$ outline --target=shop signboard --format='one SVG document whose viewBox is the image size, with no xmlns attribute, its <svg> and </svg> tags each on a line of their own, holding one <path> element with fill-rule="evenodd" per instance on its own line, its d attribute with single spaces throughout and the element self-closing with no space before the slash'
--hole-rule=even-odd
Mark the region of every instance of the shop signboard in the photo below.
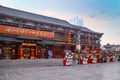
<svg viewBox="0 0 120 80">
<path fill-rule="evenodd" d="M 50 32 L 46 31 L 36 30 L 23 28 L 10 26 L 2 25 L 0 25 L 0 33 L 5 34 L 17 35 L 24 36 L 29 36 L 36 37 L 49 38 L 54 38 L 54 32 Z"/>
</svg>

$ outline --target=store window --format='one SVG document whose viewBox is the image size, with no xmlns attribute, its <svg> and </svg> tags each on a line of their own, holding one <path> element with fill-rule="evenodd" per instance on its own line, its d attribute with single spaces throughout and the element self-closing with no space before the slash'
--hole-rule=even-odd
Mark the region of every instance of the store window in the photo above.
<svg viewBox="0 0 120 80">
<path fill-rule="evenodd" d="M 10 47 L 3 47 L 3 55 L 4 59 L 10 59 L 11 58 L 12 48 Z"/>
</svg>

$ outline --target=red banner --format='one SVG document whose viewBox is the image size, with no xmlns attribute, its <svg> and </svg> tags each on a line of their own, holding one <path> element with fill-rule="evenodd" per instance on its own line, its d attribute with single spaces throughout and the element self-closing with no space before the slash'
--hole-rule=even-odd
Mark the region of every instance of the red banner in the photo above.
<svg viewBox="0 0 120 80">
<path fill-rule="evenodd" d="M 23 28 L 13 27 L 4 25 L 0 25 L 0 33 L 5 34 L 19 35 L 24 36 L 29 36 L 36 37 L 49 38 L 54 38 L 54 32 L 50 32 L 46 31 L 35 30 Z"/>
<path fill-rule="evenodd" d="M 71 33 L 69 32 L 67 36 L 68 40 L 68 44 L 71 44 Z"/>
</svg>

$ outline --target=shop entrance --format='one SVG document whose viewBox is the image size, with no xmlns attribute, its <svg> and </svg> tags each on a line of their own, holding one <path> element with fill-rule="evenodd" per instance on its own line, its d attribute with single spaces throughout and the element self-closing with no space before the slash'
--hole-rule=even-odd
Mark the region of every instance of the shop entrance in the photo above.
<svg viewBox="0 0 120 80">
<path fill-rule="evenodd" d="M 32 43 L 22 43 L 20 50 L 20 58 L 23 59 L 21 58 L 26 59 L 33 59 L 38 57 L 36 57 L 37 53 L 37 45 Z"/>
<path fill-rule="evenodd" d="M 35 46 L 23 46 L 23 58 L 26 59 L 34 59 L 35 55 Z"/>
</svg>

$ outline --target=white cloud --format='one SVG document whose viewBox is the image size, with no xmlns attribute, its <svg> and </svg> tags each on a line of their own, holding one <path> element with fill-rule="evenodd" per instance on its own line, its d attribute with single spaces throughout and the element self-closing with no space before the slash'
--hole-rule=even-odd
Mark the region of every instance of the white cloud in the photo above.
<svg viewBox="0 0 120 80">
<path fill-rule="evenodd" d="M 120 26 L 119 20 L 104 20 L 96 18 L 86 18 L 84 19 L 85 21 L 85 25 L 89 28 L 95 31 L 99 32 L 104 33 L 104 34 L 101 39 L 102 40 L 102 44 L 110 43 L 113 44 L 120 44 L 120 39 L 119 35 L 120 33 L 120 29 L 119 24 Z"/>
</svg>

